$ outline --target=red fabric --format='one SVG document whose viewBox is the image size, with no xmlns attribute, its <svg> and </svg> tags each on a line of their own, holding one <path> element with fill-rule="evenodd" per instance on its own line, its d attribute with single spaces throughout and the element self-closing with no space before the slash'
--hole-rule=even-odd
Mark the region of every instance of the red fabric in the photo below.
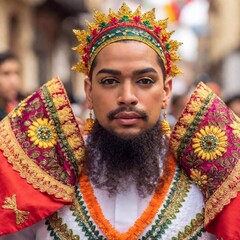
<svg viewBox="0 0 240 240">
<path fill-rule="evenodd" d="M 224 207 L 223 211 L 219 214 L 218 215 L 206 228 L 207 231 L 225 240 L 239 240 L 240 238 L 240 193 L 238 193 L 237 197 L 231 200 L 230 204 Z"/>
<path fill-rule="evenodd" d="M 31 184 L 28 184 L 26 180 L 20 177 L 20 175 L 17 171 L 13 170 L 12 165 L 8 163 L 2 152 L 0 150 L 0 236 L 18 231 L 35 223 L 45 218 L 53 213 L 65 204 L 63 203 L 65 202 L 55 201 L 53 197 L 39 191 L 33 188 Z M 16 225 L 16 216 L 13 210 L 5 209 L 2 208 L 4 200 L 8 197 L 12 197 L 14 193 L 16 195 L 17 209 L 24 211 L 30 212 L 29 216 L 27 221 L 20 225 Z"/>
</svg>

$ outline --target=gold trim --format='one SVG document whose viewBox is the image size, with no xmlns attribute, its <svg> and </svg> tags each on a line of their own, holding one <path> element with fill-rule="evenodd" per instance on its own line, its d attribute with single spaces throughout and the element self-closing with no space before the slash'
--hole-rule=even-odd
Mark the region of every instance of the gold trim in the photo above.
<svg viewBox="0 0 240 240">
<path fill-rule="evenodd" d="M 4 156 L 6 157 L 8 162 L 13 165 L 13 169 L 19 172 L 21 177 L 27 180 L 27 182 L 31 184 L 35 189 L 39 189 L 42 192 L 46 192 L 50 195 L 54 195 L 56 198 L 60 198 L 67 201 L 72 201 L 74 194 L 74 186 L 68 186 L 55 179 L 42 170 L 41 168 L 30 159 L 21 147 L 18 142 L 11 128 L 10 121 L 8 118 L 2 120 L 0 127 L 0 141 L 1 143 L 0 148 L 3 152 Z"/>
<path fill-rule="evenodd" d="M 204 214 L 203 212 L 201 213 L 197 213 L 195 219 L 192 219 L 190 225 L 189 225 L 185 227 L 183 232 L 179 231 L 177 237 L 171 238 L 174 240 L 187 240 L 191 239 L 197 235 L 201 230 L 203 227 L 204 218 Z"/>
<path fill-rule="evenodd" d="M 227 178 L 217 189 L 214 193 L 208 200 L 205 205 L 205 225 L 206 225 L 212 220 L 216 217 L 216 215 L 222 211 L 224 207 L 230 203 L 231 199 L 235 198 L 240 190 L 240 183 L 239 179 L 240 167 L 240 161 L 238 161 L 238 162 L 231 173 Z"/>
<path fill-rule="evenodd" d="M 17 208 L 16 195 L 14 193 L 12 197 L 6 197 L 4 201 L 3 202 L 2 208 L 6 209 L 13 210 L 16 216 L 16 224 L 19 225 L 23 223 L 28 220 L 28 215 L 31 213 L 27 211 L 20 210 Z"/>
<path fill-rule="evenodd" d="M 171 219 L 173 214 L 173 210 L 173 209 L 177 210 L 176 209 L 181 207 L 183 201 L 185 201 L 186 200 L 182 200 L 187 197 L 187 193 L 188 193 L 191 186 L 189 179 L 185 173 L 181 170 L 180 176 L 179 180 L 177 184 L 177 190 L 179 191 L 176 191 L 171 201 L 172 203 L 167 209 L 165 213 L 163 218 L 161 220 L 158 225 L 162 224 L 169 219 Z M 175 211 L 174 211 L 175 214 L 177 212 Z"/>
<path fill-rule="evenodd" d="M 63 220 L 58 215 L 56 211 L 55 213 L 51 215 L 48 219 L 52 231 L 57 234 L 60 239 L 63 240 L 80 240 L 80 237 L 77 235 L 73 235 L 73 233 L 72 229 L 69 229 L 66 223 L 63 223 Z"/>
<path fill-rule="evenodd" d="M 83 139 L 81 136 L 80 130 L 77 124 L 77 122 L 70 106 L 70 103 L 67 97 L 67 95 L 64 88 L 58 77 L 47 83 L 46 86 L 52 98 L 52 100 L 56 108 L 58 117 L 62 126 L 62 129 L 70 146 L 73 151 L 73 153 L 77 162 L 75 163 L 79 166 L 81 165 L 81 161 L 83 157 L 85 152 Z"/>
<path fill-rule="evenodd" d="M 177 159 L 182 156 L 179 153 L 179 147 L 181 147 L 182 139 L 186 138 L 187 130 L 191 123 L 192 124 L 204 101 L 205 101 L 208 97 L 210 101 L 206 104 L 210 105 L 216 97 L 208 87 L 203 83 L 199 83 L 198 87 L 197 87 L 184 110 L 177 123 L 172 133 L 170 142 L 171 148 Z M 205 222 L 204 220 L 205 227 L 212 220 L 216 217 L 216 215 L 222 211 L 224 207 L 230 203 L 231 199 L 235 198 L 240 190 L 240 183 L 238 179 L 240 170 L 240 161 L 238 161 L 236 165 L 232 171 L 225 180 L 215 191 L 208 199 L 205 204 Z M 179 158 L 178 161 L 182 161 Z M 192 137 L 191 135 L 187 138 Z"/>
<path fill-rule="evenodd" d="M 197 88 L 192 95 L 183 112 L 175 126 L 172 132 L 170 140 L 170 144 L 173 152 L 177 160 L 177 157 L 178 149 L 181 144 L 182 139 L 184 139 L 185 135 L 190 124 L 194 121 L 196 114 L 200 109 L 202 105 L 202 104 L 206 98 L 211 92 L 203 83 L 200 83 Z"/>
</svg>

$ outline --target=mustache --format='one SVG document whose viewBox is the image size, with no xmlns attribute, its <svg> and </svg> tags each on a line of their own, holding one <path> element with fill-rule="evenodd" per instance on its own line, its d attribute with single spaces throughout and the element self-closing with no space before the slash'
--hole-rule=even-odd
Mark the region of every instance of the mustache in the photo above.
<svg viewBox="0 0 240 240">
<path fill-rule="evenodd" d="M 114 119 L 116 114 L 123 112 L 132 112 L 136 113 L 140 115 L 142 119 L 147 120 L 148 118 L 148 116 L 146 112 L 142 110 L 140 110 L 132 106 L 122 106 L 110 112 L 109 113 L 107 116 L 109 120 L 113 120 Z"/>
</svg>

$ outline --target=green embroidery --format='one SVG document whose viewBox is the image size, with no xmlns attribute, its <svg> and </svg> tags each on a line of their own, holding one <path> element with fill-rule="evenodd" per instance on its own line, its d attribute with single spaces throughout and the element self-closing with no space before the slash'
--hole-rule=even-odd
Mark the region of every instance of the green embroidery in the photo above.
<svg viewBox="0 0 240 240">
<path fill-rule="evenodd" d="M 184 154 L 184 149 L 188 146 L 190 142 L 192 137 L 192 133 L 196 131 L 196 129 L 204 116 L 204 113 L 205 111 L 212 102 L 213 100 L 213 93 L 212 93 L 207 96 L 207 97 L 199 110 L 196 114 L 194 119 L 187 129 L 186 133 L 182 138 L 182 140 L 177 150 L 177 160 L 182 159 L 182 155 Z"/>
<path fill-rule="evenodd" d="M 165 231 L 172 222 L 172 220 L 176 218 L 176 213 L 178 213 L 180 208 L 182 207 L 182 203 L 187 196 L 187 192 L 189 192 L 190 187 L 190 183 L 184 173 L 178 169 L 175 177 L 174 182 L 167 199 L 163 206 L 163 208 L 155 221 L 155 224 L 153 225 L 151 230 L 146 233 L 146 236 L 142 237 L 141 240 L 149 239 L 160 239 L 165 232 Z"/>
<path fill-rule="evenodd" d="M 160 239 L 165 232 L 165 231 L 171 223 L 171 220 L 176 218 L 176 214 L 182 206 L 182 202 L 184 202 L 184 198 L 187 197 L 187 193 L 190 187 L 190 184 L 186 176 L 183 172 L 178 169 L 175 174 L 173 186 L 171 188 L 170 192 L 166 201 L 164 204 L 160 214 L 158 214 L 154 224 L 152 226 L 151 230 L 148 231 L 145 236 L 141 237 L 140 240 L 151 239 Z M 82 227 L 82 230 L 85 234 L 85 236 L 90 236 L 89 240 L 92 239 L 107 239 L 100 235 L 98 231 L 96 238 L 90 238 L 94 236 L 94 233 L 90 232 L 92 227 L 95 232 L 96 227 L 90 218 L 89 214 L 79 191 L 77 191 L 76 194 L 77 201 L 71 209 L 74 211 L 73 215 L 76 216 L 76 220 L 78 223 L 78 225 Z"/>
<path fill-rule="evenodd" d="M 74 203 L 71 207 L 70 210 L 74 211 L 73 212 L 73 216 L 77 217 L 76 218 L 75 220 L 82 229 L 82 230 L 87 238 L 88 237 L 89 240 L 97 240 L 95 239 L 102 240 L 108 240 L 102 236 L 97 229 L 96 225 L 93 222 L 90 218 L 90 216 L 88 213 L 87 208 L 84 204 L 84 201 L 80 192 L 79 191 L 79 190 L 76 186 L 76 198 Z"/>
<path fill-rule="evenodd" d="M 62 219 L 58 217 L 57 213 L 55 213 L 48 218 L 47 219 L 45 223 L 48 227 L 47 228 L 50 232 L 50 236 L 53 237 L 54 240 L 80 240 L 80 237 L 77 235 L 73 235 L 73 233 L 72 229 L 68 229 L 67 224 L 63 224 L 62 221 Z"/>
<path fill-rule="evenodd" d="M 112 29 L 108 31 L 108 33 L 103 35 L 98 38 L 94 44 L 94 45 L 91 50 L 90 57 L 91 60 L 95 57 L 96 53 L 100 51 L 100 49 L 108 43 L 113 41 L 113 39 L 124 39 L 127 37 L 128 41 L 130 39 L 140 40 L 143 42 L 145 42 L 150 46 L 161 56 L 164 55 L 163 50 L 160 44 L 156 38 L 149 33 L 144 30 L 134 28 L 134 27 L 127 26 L 129 27 L 125 27 L 123 26 L 116 29 Z M 150 22 L 146 21 L 146 25 Z M 166 58 L 163 56 L 163 60 L 164 59 Z M 128 20 L 123 20 L 126 21 Z"/>
<path fill-rule="evenodd" d="M 190 226 L 186 226 L 184 230 L 184 232 L 179 232 L 177 237 L 173 237 L 172 240 L 182 240 L 186 239 L 191 240 L 197 240 L 199 236 L 200 238 L 202 234 L 205 231 L 203 227 L 204 217 L 204 211 L 201 212 L 203 213 L 197 213 L 196 218 L 191 220 Z"/>
<path fill-rule="evenodd" d="M 71 163 L 71 165 L 73 165 L 75 176 L 78 176 L 78 167 L 77 165 L 78 161 L 75 157 L 71 148 L 65 136 L 63 131 L 62 126 L 59 119 L 57 114 L 57 110 L 54 104 L 50 93 L 46 86 L 43 86 L 42 91 L 46 106 L 47 105 L 48 110 L 51 115 L 51 118 L 54 122 L 56 126 L 56 129 L 58 137 L 61 141 L 63 147 L 67 156 L 66 160 L 70 159 Z"/>
<path fill-rule="evenodd" d="M 176 219 L 176 215 L 180 210 L 190 188 L 190 182 L 185 174 L 178 168 L 175 174 L 173 183 L 167 198 L 160 212 L 156 217 L 154 223 L 149 231 L 143 236 L 139 238 L 139 240 L 156 239 L 162 239 L 163 235 L 172 223 L 172 219 Z M 97 227 L 92 220 L 83 199 L 81 194 L 78 188 L 76 186 L 76 198 L 74 204 L 70 208 L 75 219 L 75 220 L 83 233 L 87 238 L 89 240 L 108 240 L 103 236 L 101 235 Z M 191 220 L 190 226 L 186 226 L 183 232 L 179 232 L 177 238 L 172 238 L 172 240 L 183 239 L 194 240 L 203 233 L 203 214 L 197 214 L 195 219 Z M 61 218 L 54 217 L 46 222 L 48 226 L 48 230 L 51 231 L 51 236 L 56 240 L 63 240 L 57 236 L 63 235 L 63 231 L 64 232 L 69 234 L 73 232 L 67 228 L 66 224 L 62 224 Z M 58 224 L 54 224 L 53 221 L 58 222 Z M 68 238 L 68 240 L 76 238 Z"/>
</svg>

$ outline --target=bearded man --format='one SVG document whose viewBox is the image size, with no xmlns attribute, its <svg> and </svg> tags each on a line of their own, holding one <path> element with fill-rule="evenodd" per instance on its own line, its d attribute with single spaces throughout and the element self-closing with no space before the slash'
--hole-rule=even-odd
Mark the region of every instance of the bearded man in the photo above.
<svg viewBox="0 0 240 240">
<path fill-rule="evenodd" d="M 9 219 L 8 227 L 1 227 L 2 235 L 7 234 L 0 239 L 35 239 L 39 240 L 62 239 L 108 239 L 112 240 L 157 239 L 218 239 L 213 234 L 222 236 L 215 221 L 222 209 L 212 214 L 210 207 L 204 212 L 205 203 L 216 193 L 212 189 L 218 185 L 208 181 L 210 172 L 207 166 L 219 163 L 217 159 L 228 153 L 226 133 L 216 126 L 201 126 L 208 123 L 203 117 L 216 98 L 203 84 L 198 87 L 169 140 L 169 133 L 164 120 L 161 120 L 161 114 L 168 106 L 172 88 L 172 77 L 180 72 L 174 64 L 178 57 L 176 53 L 179 43 L 170 39 L 171 35 L 166 29 L 166 21 L 156 21 L 153 10 L 142 15 L 139 7 L 134 13 L 124 3 L 117 14 L 110 10 L 108 15 L 96 12 L 93 22 L 87 31 L 75 31 L 80 44 L 76 49 L 81 55 L 81 61 L 73 68 L 89 75 L 85 82 L 85 90 L 89 107 L 94 112 L 95 118 L 91 131 L 82 139 L 64 90 L 58 79 L 52 80 L 23 102 L 5 119 L 0 127 L 2 131 L 0 141 L 6 140 L 7 144 L 2 149 L 1 161 L 5 164 L 4 169 L 12 170 L 11 176 L 2 171 L 2 177 L 19 183 L 9 187 L 5 182 L 2 207 L 5 218 Z M 183 159 L 184 167 L 192 181 L 187 176 L 177 163 L 175 157 Z M 205 226 L 209 227 L 211 233 L 207 232 Z M 11 142 L 13 136 L 18 140 Z M 210 104 L 204 103 L 211 98 Z M 29 199 L 30 194 L 35 198 Z"/>
</svg>

